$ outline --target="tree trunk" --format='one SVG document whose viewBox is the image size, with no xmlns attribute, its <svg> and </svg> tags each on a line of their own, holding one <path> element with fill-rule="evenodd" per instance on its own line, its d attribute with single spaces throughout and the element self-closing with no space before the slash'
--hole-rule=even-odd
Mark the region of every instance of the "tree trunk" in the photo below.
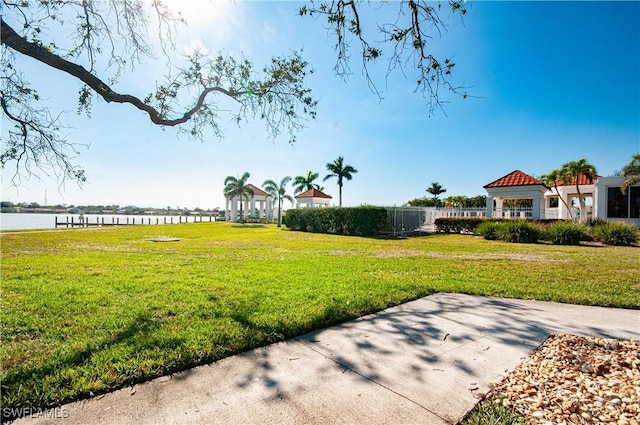
<svg viewBox="0 0 640 425">
<path fill-rule="evenodd" d="M 586 215 L 586 206 L 583 198 L 581 193 L 579 189 L 579 185 L 576 183 L 576 187 L 577 192 L 579 201 L 579 209 L 580 213 L 579 222 L 580 224 L 586 223 L 587 218 Z M 577 182 L 578 181 L 576 176 L 576 182 Z"/>
<path fill-rule="evenodd" d="M 278 206 L 278 214 L 277 223 L 277 227 L 281 227 L 281 212 L 282 214 L 281 207 L 282 201 L 283 200 L 279 199 Z"/>
<path fill-rule="evenodd" d="M 554 180 L 554 187 L 559 198 L 562 202 L 566 208 L 570 218 L 573 220 L 573 212 L 562 196 L 560 196 L 557 185 Z"/>
</svg>

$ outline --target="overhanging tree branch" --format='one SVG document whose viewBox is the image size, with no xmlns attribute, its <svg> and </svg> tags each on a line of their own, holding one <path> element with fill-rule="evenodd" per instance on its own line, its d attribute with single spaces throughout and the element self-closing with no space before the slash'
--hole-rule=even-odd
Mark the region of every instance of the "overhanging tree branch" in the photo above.
<svg viewBox="0 0 640 425">
<path fill-rule="evenodd" d="M 452 84 L 450 78 L 455 63 L 449 58 L 439 59 L 429 52 L 428 40 L 433 39 L 432 33 L 442 34 L 446 29 L 446 24 L 441 18 L 442 4 L 447 4 L 450 12 L 465 15 L 467 10 L 465 0 L 451 0 L 440 2 L 434 2 L 427 0 L 404 0 L 374 7 L 370 3 L 359 0 L 311 0 L 311 4 L 302 6 L 299 10 L 300 16 L 325 17 L 328 33 L 334 37 L 337 60 L 334 69 L 337 74 L 345 79 L 351 74 L 349 65 L 350 57 L 349 53 L 352 38 L 359 42 L 362 61 L 362 71 L 371 91 L 381 99 L 382 95 L 369 70 L 370 64 L 384 57 L 388 60 L 387 79 L 393 71 L 398 71 L 405 75 L 405 69 L 412 68 L 417 74 L 415 92 L 419 92 L 428 100 L 429 114 L 438 109 L 444 111 L 443 106 L 445 102 L 440 95 L 440 88 L 444 87 L 453 94 L 464 98 L 468 97 L 465 87 Z M 381 16 L 382 22 L 371 22 L 367 25 L 364 21 L 376 19 L 375 15 L 378 10 L 386 11 L 392 7 L 398 7 L 396 19 L 389 19 L 388 13 Z M 383 36 L 382 40 L 373 40 L 371 28 L 377 28 L 377 33 Z M 365 14 L 360 10 L 368 7 L 371 13 Z M 369 28 L 369 32 L 365 33 L 365 28 Z"/>
<path fill-rule="evenodd" d="M 108 103 L 112 102 L 119 103 L 128 103 L 147 113 L 154 124 L 169 126 L 175 126 L 187 122 L 203 105 L 208 94 L 214 92 L 219 92 L 230 97 L 237 97 L 241 92 L 227 90 L 221 87 L 213 87 L 205 88 L 200 94 L 194 107 L 185 112 L 181 117 L 173 119 L 166 119 L 154 108 L 133 95 L 117 93 L 106 83 L 80 65 L 71 62 L 51 52 L 42 46 L 28 41 L 16 33 L 1 17 L 1 43 L 18 52 L 35 59 L 51 67 L 72 75 L 87 85 L 103 98 Z"/>
<path fill-rule="evenodd" d="M 256 118 L 264 121 L 268 138 L 273 139 L 284 132 L 292 144 L 308 118 L 315 118 L 317 102 L 307 87 L 307 77 L 312 71 L 298 53 L 273 58 L 259 73 L 250 61 L 219 53 L 211 55 L 197 51 L 183 55 L 173 42 L 173 30 L 176 24 L 185 22 L 177 17 L 159 0 L 154 0 L 149 8 L 146 0 L 39 0 L 35 2 L 13 2 L 2 0 L 3 13 L 0 17 L 0 80 L 3 103 L 0 111 L 13 126 L 7 126 L 2 135 L 1 165 L 15 164 L 14 180 L 36 175 L 35 168 L 48 175 L 85 181 L 84 172 L 72 163 L 79 144 L 61 130 L 60 115 L 51 114 L 49 105 L 44 104 L 31 84 L 42 80 L 30 81 L 18 68 L 17 56 L 25 56 L 72 77 L 81 83 L 78 112 L 86 112 L 88 116 L 95 93 L 108 103 L 129 104 L 148 115 L 151 122 L 157 125 L 177 128 L 177 133 L 201 140 L 224 136 L 220 124 L 223 114 L 228 114 L 237 125 Z M 120 92 L 116 84 L 128 65 L 133 71 L 143 58 L 154 59 L 152 33 L 148 31 L 151 16 L 157 26 L 157 40 L 166 60 L 167 71 L 150 94 L 143 96 Z M 219 106 L 226 99 L 234 99 L 236 107 L 230 109 Z M 95 71 L 99 62 L 106 65 L 103 77 Z"/>
</svg>

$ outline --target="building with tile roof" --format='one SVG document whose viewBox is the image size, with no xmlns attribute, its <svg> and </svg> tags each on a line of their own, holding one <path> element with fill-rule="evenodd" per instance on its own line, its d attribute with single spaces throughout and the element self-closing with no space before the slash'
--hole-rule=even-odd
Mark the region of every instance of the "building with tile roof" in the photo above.
<svg viewBox="0 0 640 425">
<path fill-rule="evenodd" d="M 506 187 L 528 186 L 545 185 L 542 181 L 531 176 L 519 170 L 514 170 L 514 171 L 484 186 L 485 189 L 489 188 Z"/>
<path fill-rule="evenodd" d="M 314 207 L 329 206 L 332 199 L 332 197 L 319 190 L 315 188 L 313 188 L 301 193 L 295 197 L 297 204 L 297 208 L 306 207 Z"/>
<path fill-rule="evenodd" d="M 251 188 L 253 192 L 253 196 L 247 196 L 240 200 L 239 197 L 227 198 L 227 203 L 226 207 L 229 219 L 234 222 L 238 220 L 239 212 L 239 203 L 242 202 L 242 213 L 245 218 L 260 218 L 273 219 L 273 199 L 265 192 L 253 184 L 246 185 Z"/>
<path fill-rule="evenodd" d="M 556 182 L 555 187 L 546 187 L 542 181 L 519 170 L 514 171 L 490 183 L 483 186 L 487 193 L 487 203 L 486 216 L 491 217 L 549 219 L 578 219 L 580 215 L 578 197 L 575 181 L 565 183 L 561 181 Z M 623 221 L 640 227 L 640 184 L 632 185 L 624 195 L 621 191 L 622 176 L 604 177 L 596 175 L 592 180 L 582 173 L 578 178 L 578 184 L 581 196 L 586 200 L 586 212 L 589 216 L 614 221 Z M 513 205 L 529 204 L 525 207 Z"/>
<path fill-rule="evenodd" d="M 482 187 L 487 191 L 487 216 L 492 217 L 517 218 L 530 218 L 539 219 L 544 217 L 544 196 L 547 190 L 543 182 L 519 170 L 514 171 Z M 531 200 L 531 207 L 519 207 L 505 208 L 505 201 L 515 201 L 518 200 Z"/>
</svg>

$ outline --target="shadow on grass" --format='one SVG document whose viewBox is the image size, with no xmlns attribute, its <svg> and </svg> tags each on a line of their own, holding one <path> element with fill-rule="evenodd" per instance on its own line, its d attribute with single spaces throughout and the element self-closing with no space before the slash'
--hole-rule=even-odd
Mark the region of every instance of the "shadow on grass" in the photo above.
<svg viewBox="0 0 640 425">
<path fill-rule="evenodd" d="M 353 381 L 377 391 L 381 388 L 390 388 L 402 394 L 412 394 L 421 400 L 418 405 L 448 423 L 458 423 L 496 379 L 506 373 L 503 368 L 508 364 L 514 366 L 546 339 L 555 326 L 556 318 L 553 312 L 548 312 L 535 305 L 526 305 L 514 300 L 439 294 L 429 301 L 408 307 L 403 306 L 346 322 L 351 314 L 341 305 L 330 305 L 310 324 L 323 328 L 343 322 L 332 328 L 319 330 L 294 338 L 293 342 L 300 342 L 314 353 L 324 357 L 324 361 L 300 363 L 283 362 L 280 350 L 260 350 L 246 355 L 253 365 L 237 377 L 236 386 L 241 389 L 249 385 L 262 386 L 264 402 L 312 392 L 314 383 L 340 380 L 336 385 L 343 386 Z M 580 332 L 611 337 L 606 329 L 593 324 L 577 324 L 568 319 L 569 326 L 580 328 Z M 294 377 L 313 375 L 313 381 L 307 382 Z M 456 406 L 451 412 L 442 409 L 443 404 Z M 302 359 L 308 351 L 297 349 L 296 353 Z M 494 360 L 503 356 L 511 359 L 504 363 Z M 467 391 L 468 383 L 473 383 L 473 388 Z M 430 387 L 435 387 L 436 391 L 424 391 Z M 237 317 L 242 322 L 247 318 Z"/>
<path fill-rule="evenodd" d="M 310 391 L 313 383 L 295 380 L 295 370 L 284 373 L 282 368 L 300 367 L 317 382 L 328 382 L 345 373 L 345 379 L 362 383 L 375 389 L 394 387 L 404 393 L 418 393 L 425 387 L 438 386 L 440 392 L 431 399 L 426 398 L 418 404 L 431 414 L 435 411 L 437 403 L 460 399 L 464 395 L 455 392 L 457 387 L 444 379 L 446 370 L 456 371 L 461 382 L 474 382 L 476 387 L 487 387 L 486 378 L 504 372 L 499 364 L 493 365 L 486 353 L 492 354 L 503 347 L 511 347 L 525 355 L 546 338 L 555 320 L 535 305 L 525 305 L 515 300 L 440 294 L 421 304 L 382 311 L 372 316 L 346 322 L 355 317 L 356 312 L 341 302 L 326 305 L 320 314 L 294 326 L 277 320 L 267 324 L 251 319 L 259 304 L 259 298 L 244 299 L 233 305 L 227 316 L 248 330 L 228 356 L 300 335 L 291 342 L 301 343 L 326 359 L 313 366 L 305 363 L 298 366 L 291 359 L 275 358 L 274 354 L 282 351 L 265 349 L 249 352 L 245 356 L 254 365 L 234 377 L 236 388 L 242 389 L 250 385 L 265 386 L 265 401 L 274 401 Z M 144 338 L 144 345 L 135 341 L 160 329 L 160 322 L 143 313 L 120 332 L 101 342 L 75 351 L 42 366 L 23 370 L 3 381 L 3 392 L 21 384 L 21 378 L 36 376 L 36 382 L 50 379 L 58 368 L 86 363 L 93 354 L 113 344 L 124 343 L 136 348 L 138 353 L 167 342 Z M 173 373 L 216 360 L 207 358 L 165 368 L 161 373 Z M 607 332 L 592 324 L 576 325 L 589 333 L 607 336 Z M 467 392 L 462 410 L 469 411 L 477 400 Z M 471 358 L 456 355 L 464 346 L 473 348 Z M 150 374 L 132 379 L 136 382 L 146 381 L 159 375 Z M 443 420 L 453 423 L 462 418 L 442 415 Z M 117 386 L 122 387 L 134 382 L 118 381 Z M 365 315 L 368 309 L 362 305 L 357 311 Z M 90 394 L 79 394 L 74 399 L 85 398 Z M 343 323 L 331 329 L 323 329 L 339 323 Z M 60 386 L 72 384 L 61 381 Z"/>
<path fill-rule="evenodd" d="M 140 352 L 153 347 L 175 345 L 181 343 L 177 339 L 157 341 L 153 339 L 145 340 L 143 344 L 137 341 L 138 336 L 144 338 L 149 335 L 153 335 L 160 327 L 160 322 L 147 313 L 139 315 L 128 325 L 112 336 L 101 341 L 95 341 L 75 350 L 67 351 L 68 345 L 63 346 L 59 354 L 50 358 L 48 362 L 34 367 L 26 367 L 6 373 L 2 380 L 3 405 L 8 408 L 3 396 L 17 395 L 22 399 L 16 391 L 27 383 L 51 381 L 52 377 L 62 370 L 91 365 L 91 357 L 114 345 L 125 344 L 134 348 L 133 352 Z M 48 400 L 45 396 L 36 402 L 34 399 L 27 400 L 30 408 L 39 408 L 50 407 L 69 400 Z M 82 394 L 72 399 L 82 399 L 113 390 L 114 383 L 106 383 L 106 388 L 99 390 L 93 390 L 97 393 Z M 16 419 L 15 414 L 21 409 L 2 409 L 2 423 Z M 72 379 L 66 377 L 55 384 L 59 390 L 72 385 Z M 135 382 L 136 378 L 131 378 L 116 382 L 114 386 L 121 387 Z M 22 409 L 25 414 L 29 413 L 29 409 Z M 18 406 L 23 404 L 18 400 Z"/>
</svg>

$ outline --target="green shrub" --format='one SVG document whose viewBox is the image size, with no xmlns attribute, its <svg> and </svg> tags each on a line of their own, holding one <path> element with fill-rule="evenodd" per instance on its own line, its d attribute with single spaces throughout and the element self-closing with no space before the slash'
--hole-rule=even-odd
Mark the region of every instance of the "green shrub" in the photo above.
<svg viewBox="0 0 640 425">
<path fill-rule="evenodd" d="M 451 217 L 449 218 L 437 218 L 434 223 L 436 227 L 437 232 L 442 233 L 475 233 L 477 226 L 492 219 L 484 217 Z"/>
<path fill-rule="evenodd" d="M 378 234 L 385 227 L 387 219 L 387 212 L 385 208 L 372 206 L 363 206 L 354 208 L 311 208 L 288 210 L 283 219 L 283 224 L 291 230 L 298 231 L 304 231 L 316 233 L 325 233 L 345 235 L 366 236 L 373 236 Z"/>
<path fill-rule="evenodd" d="M 561 221 L 554 224 L 546 230 L 546 236 L 552 243 L 560 245 L 578 245 L 581 241 L 590 239 L 586 226 L 581 225 L 570 221 Z"/>
<path fill-rule="evenodd" d="M 594 238 L 599 241 L 606 244 L 611 245 L 627 246 L 635 244 L 638 242 L 637 230 L 635 226 L 620 222 L 603 222 L 595 226 L 592 231 Z"/>
<path fill-rule="evenodd" d="M 498 228 L 498 232 L 500 239 L 508 242 L 523 243 L 535 243 L 541 238 L 542 233 L 538 225 L 524 220 L 509 220 L 501 223 Z"/>
<path fill-rule="evenodd" d="M 499 239 L 499 232 L 498 230 L 502 223 L 491 221 L 486 221 L 479 224 L 476 228 L 475 233 L 479 235 L 484 237 L 484 239 L 491 240 L 495 240 Z"/>
</svg>

